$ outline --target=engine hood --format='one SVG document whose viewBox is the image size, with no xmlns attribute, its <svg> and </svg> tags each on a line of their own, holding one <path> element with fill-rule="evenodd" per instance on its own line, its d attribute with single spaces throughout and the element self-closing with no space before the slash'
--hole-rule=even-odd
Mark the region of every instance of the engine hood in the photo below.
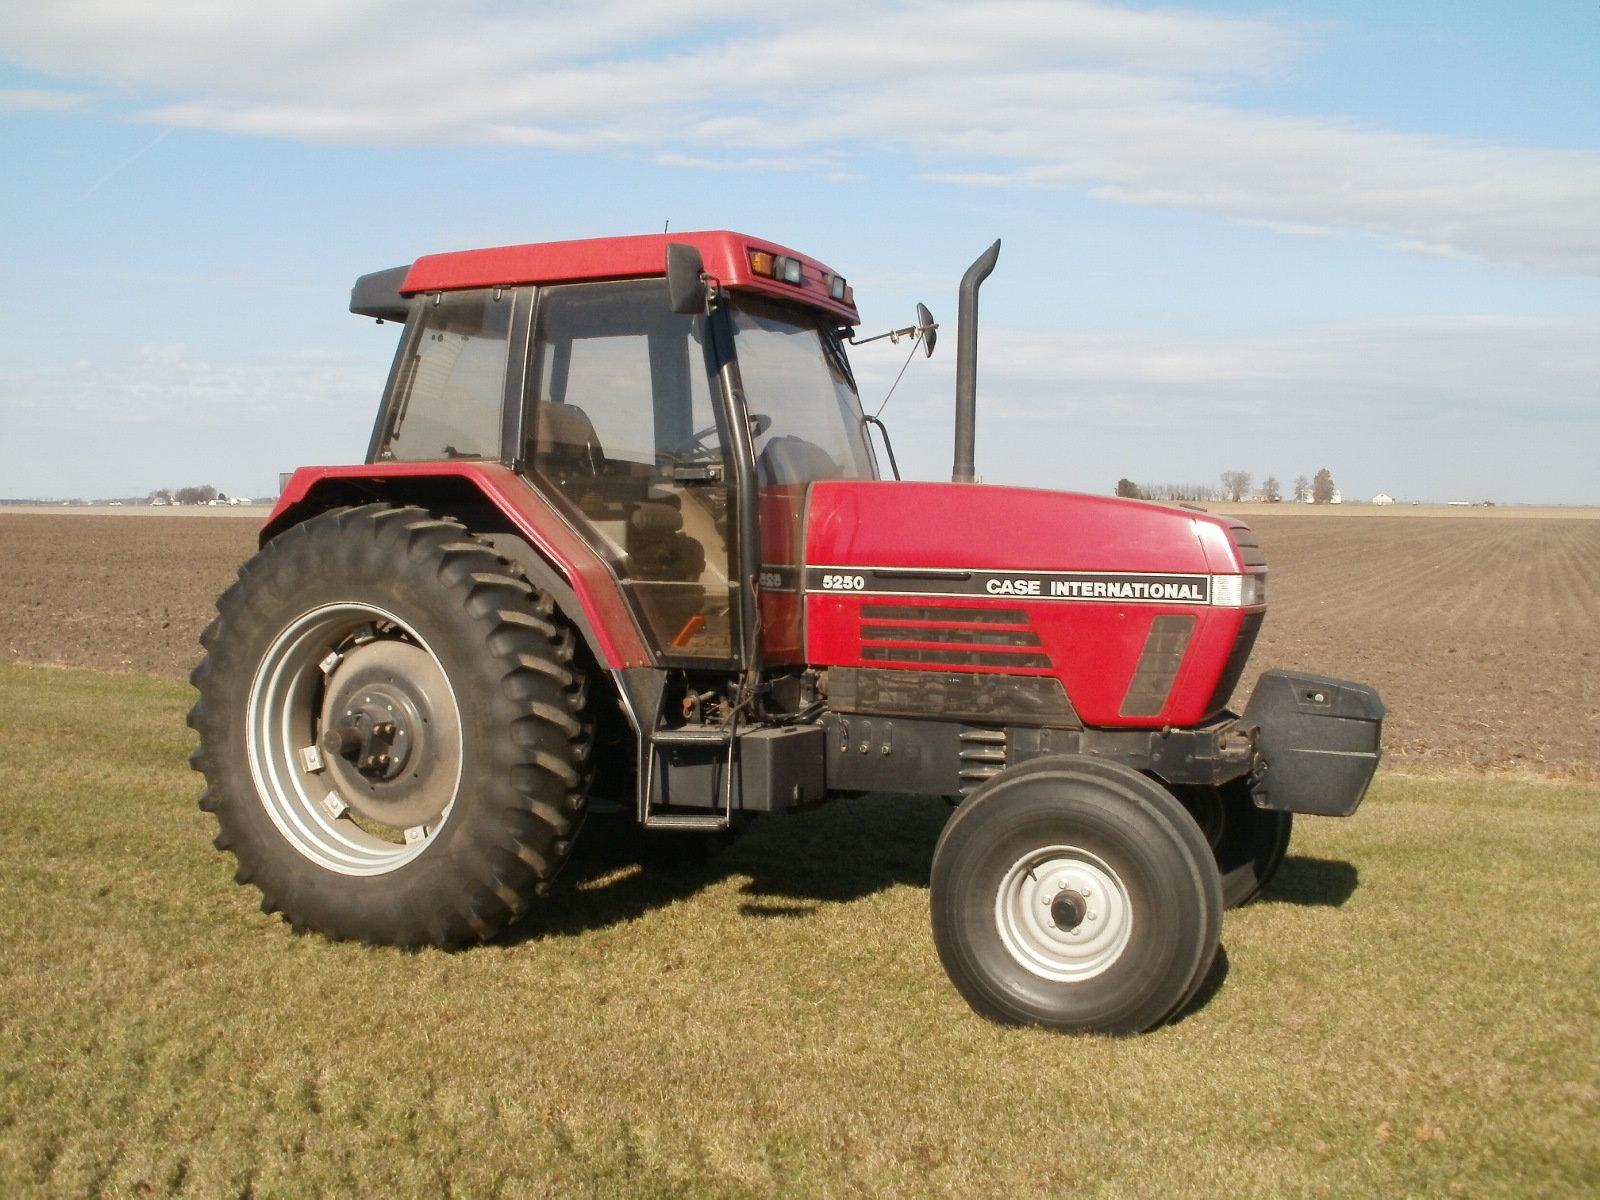
<svg viewBox="0 0 1600 1200">
<path fill-rule="evenodd" d="M 1056 679 L 1081 723 L 1106 727 L 1193 724 L 1223 708 L 1247 657 L 1262 616 L 1261 560 L 1259 549 L 1242 524 L 1197 511 L 1143 502 L 1025 488 L 946 483 L 839 481 L 813 484 L 806 512 L 802 589 L 805 657 L 813 665 L 880 673 L 914 671 Z"/>
<path fill-rule="evenodd" d="M 804 555 L 807 565 L 864 564 L 955 570 L 996 570 L 1008 572 L 1123 572 L 1210 575 L 1249 571 L 1228 531 L 1241 523 L 1210 514 L 1161 504 L 1048 490 L 988 485 L 898 481 L 830 481 L 812 485 Z"/>
</svg>

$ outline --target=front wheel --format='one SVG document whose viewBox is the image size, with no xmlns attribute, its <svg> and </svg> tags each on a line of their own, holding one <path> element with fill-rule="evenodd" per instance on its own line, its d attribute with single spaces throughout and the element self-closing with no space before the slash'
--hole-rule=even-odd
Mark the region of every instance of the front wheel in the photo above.
<svg viewBox="0 0 1600 1200">
<path fill-rule="evenodd" d="M 1197 990 L 1216 953 L 1223 907 L 1220 883 L 1211 854 L 1194 820 L 1166 790 L 1135 771 L 1087 758 L 1060 756 L 1003 772 L 967 799 L 947 825 L 935 850 L 930 891 L 934 940 L 947 974 L 975 1010 L 995 1020 L 1074 1031 L 1128 1034 L 1151 1029 L 1177 1012 Z"/>
<path fill-rule="evenodd" d="M 1293 813 L 1262 809 L 1254 804 L 1247 780 L 1239 779 L 1216 788 L 1185 788 L 1180 795 L 1208 840 L 1222 880 L 1225 908 L 1232 909 L 1252 901 L 1271 882 L 1286 858 L 1293 830 Z"/>
</svg>

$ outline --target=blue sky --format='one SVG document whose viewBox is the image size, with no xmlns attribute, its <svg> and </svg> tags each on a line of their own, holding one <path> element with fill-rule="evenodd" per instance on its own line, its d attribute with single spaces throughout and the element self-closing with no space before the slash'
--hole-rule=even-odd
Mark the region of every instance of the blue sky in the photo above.
<svg viewBox="0 0 1600 1200">
<path fill-rule="evenodd" d="M 206 480 L 230 492 L 270 494 L 279 472 L 304 462 L 359 460 L 396 335 L 344 311 L 354 276 L 442 249 L 674 229 L 731 227 L 785 242 L 827 261 L 853 280 L 869 332 L 905 321 L 919 299 L 945 321 L 946 348 L 911 368 L 886 412 L 907 474 L 933 478 L 949 472 L 956 281 L 967 263 L 996 235 L 1005 249 L 984 295 L 977 464 L 987 480 L 1107 492 L 1121 474 L 1143 481 L 1210 481 L 1227 468 L 1288 480 L 1328 466 L 1348 496 L 1600 503 L 1600 5 L 1582 2 L 1126 5 L 1056 2 L 704 4 L 686 34 L 682 6 L 603 0 L 584 7 L 349 3 L 4 3 L 0 61 L 0 272 L 10 329 L 0 344 L 0 495 L 117 495 Z M 854 356 L 870 408 L 900 367 L 901 351 L 880 343 Z"/>
</svg>

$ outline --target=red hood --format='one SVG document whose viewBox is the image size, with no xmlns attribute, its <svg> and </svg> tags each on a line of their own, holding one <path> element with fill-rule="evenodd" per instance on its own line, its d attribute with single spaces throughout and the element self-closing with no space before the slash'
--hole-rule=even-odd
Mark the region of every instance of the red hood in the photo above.
<svg viewBox="0 0 1600 1200">
<path fill-rule="evenodd" d="M 1232 521 L 1203 512 L 1147 502 L 1027 488 L 970 484 L 887 481 L 863 482 L 819 482 L 812 487 L 805 558 L 809 565 L 856 563 L 955 569 L 1233 573 L 1246 569 L 1228 534 Z"/>
</svg>

